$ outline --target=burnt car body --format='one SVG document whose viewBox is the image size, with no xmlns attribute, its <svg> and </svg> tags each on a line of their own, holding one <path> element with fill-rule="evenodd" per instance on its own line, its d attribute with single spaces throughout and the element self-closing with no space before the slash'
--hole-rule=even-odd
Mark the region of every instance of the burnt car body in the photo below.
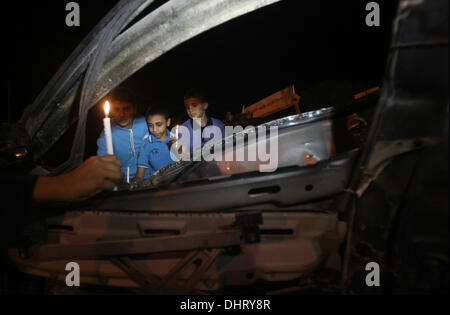
<svg viewBox="0 0 450 315">
<path fill-rule="evenodd" d="M 258 167 L 266 162 L 180 161 L 163 168 L 142 185 L 119 187 L 118 191 L 105 193 L 80 204 L 61 209 L 64 213 L 44 218 L 44 234 L 30 233 L 34 246 L 10 250 L 10 257 L 21 271 L 34 275 L 64 281 L 67 261 L 80 263 L 81 283 L 141 289 L 150 293 L 206 293 L 224 292 L 231 287 L 252 287 L 264 283 L 265 292 L 296 292 L 312 284 L 323 291 L 365 293 L 417 292 L 421 293 L 448 292 L 448 1 L 400 1 L 394 29 L 386 75 L 367 138 L 361 148 L 336 153 L 333 140 L 333 122 L 340 113 L 327 108 L 265 123 L 265 127 L 278 126 L 278 170 L 267 173 L 258 172 Z M 35 101 L 25 112 L 21 120 L 32 139 L 34 159 L 40 159 L 67 129 L 76 110 L 78 125 L 69 160 L 52 173 L 59 174 L 75 168 L 83 159 L 87 112 L 96 102 L 146 64 L 182 42 L 221 23 L 277 1 L 232 0 L 228 1 L 169 1 L 128 26 L 152 1 L 120 1 L 70 57 Z M 383 286 L 367 287 L 365 280 L 369 261 L 380 264 Z M 238 133 L 224 139 L 222 144 L 237 144 Z M 245 151 L 255 144 L 247 141 L 240 144 Z M 330 271 L 327 277 L 314 277 L 322 271 Z M 224 154 L 235 154 L 235 149 Z"/>
</svg>

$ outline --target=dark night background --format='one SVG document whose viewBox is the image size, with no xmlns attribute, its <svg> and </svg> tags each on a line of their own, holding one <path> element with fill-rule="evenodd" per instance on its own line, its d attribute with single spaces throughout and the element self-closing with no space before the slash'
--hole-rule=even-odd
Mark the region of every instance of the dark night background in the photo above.
<svg viewBox="0 0 450 315">
<path fill-rule="evenodd" d="M 227 112 L 239 113 L 243 105 L 248 106 L 292 84 L 301 98 L 300 108 L 302 112 L 329 106 L 338 106 L 352 101 L 353 94 L 381 84 L 385 68 L 393 20 L 398 1 L 377 1 L 381 10 L 381 27 L 367 27 L 365 23 L 367 1 L 304 1 L 288 0 L 279 2 L 223 24 L 184 43 L 143 68 L 123 83 L 138 95 L 140 113 L 148 106 L 157 104 L 167 106 L 175 122 L 181 122 L 187 119 L 183 104 L 183 94 L 189 87 L 204 87 L 209 95 L 209 115 L 222 119 Z M 8 42 L 7 74 L 4 80 L 4 96 L 2 122 L 19 120 L 24 107 L 32 102 L 59 67 L 83 38 L 118 1 L 76 1 L 80 5 L 81 27 L 66 27 L 65 22 L 67 0 L 16 2 L 4 11 Z M 89 124 L 87 150 L 89 154 L 95 153 L 95 140 L 101 130 L 101 112 L 98 105 L 93 110 Z M 67 152 L 70 148 L 64 141 L 59 144 L 59 149 Z M 159 4 L 167 1 L 155 1 Z"/>
</svg>

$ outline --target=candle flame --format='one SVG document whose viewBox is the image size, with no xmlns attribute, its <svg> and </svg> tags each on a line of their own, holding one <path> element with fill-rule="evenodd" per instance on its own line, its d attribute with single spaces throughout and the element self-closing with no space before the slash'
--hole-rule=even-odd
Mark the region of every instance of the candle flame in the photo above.
<svg viewBox="0 0 450 315">
<path fill-rule="evenodd" d="M 109 101 L 106 101 L 104 107 L 105 115 L 108 116 L 110 111 L 110 106 Z"/>
</svg>

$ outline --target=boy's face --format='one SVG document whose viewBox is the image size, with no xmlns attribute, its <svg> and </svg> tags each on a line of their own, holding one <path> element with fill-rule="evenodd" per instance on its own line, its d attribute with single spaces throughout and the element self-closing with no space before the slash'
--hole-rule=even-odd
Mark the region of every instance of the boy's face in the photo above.
<svg viewBox="0 0 450 315">
<path fill-rule="evenodd" d="M 166 133 L 166 128 L 170 126 L 170 118 L 166 119 L 164 115 L 161 115 L 157 114 L 155 115 L 151 115 L 147 116 L 147 122 L 148 128 L 151 134 L 152 134 L 158 139 L 165 139 Z"/>
<path fill-rule="evenodd" d="M 113 101 L 111 105 L 111 116 L 117 124 L 124 128 L 128 129 L 132 127 L 133 116 L 134 117 L 136 113 L 136 109 L 134 105 L 132 103 L 124 101 Z"/>
<path fill-rule="evenodd" d="M 188 115 L 191 119 L 198 118 L 202 118 L 205 114 L 205 112 L 208 107 L 208 103 L 204 101 L 203 101 L 199 98 L 191 97 L 193 98 L 188 98 L 184 100 L 185 107 Z"/>
</svg>

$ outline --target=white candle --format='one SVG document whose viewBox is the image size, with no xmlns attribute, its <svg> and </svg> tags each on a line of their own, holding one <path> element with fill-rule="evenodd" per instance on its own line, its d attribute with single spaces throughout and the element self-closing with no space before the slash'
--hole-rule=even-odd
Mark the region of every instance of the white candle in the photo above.
<svg viewBox="0 0 450 315">
<path fill-rule="evenodd" d="M 179 145 L 179 143 L 178 145 L 179 133 L 179 125 L 176 125 L 175 129 L 175 133 L 176 143 L 175 143 L 177 150 Z"/>
<path fill-rule="evenodd" d="M 130 167 L 127 167 L 127 183 L 130 183 Z"/>
<path fill-rule="evenodd" d="M 110 118 L 108 117 L 110 109 L 110 105 L 108 101 L 106 101 L 104 107 L 105 114 L 105 118 L 103 119 L 104 127 L 105 138 L 106 140 L 107 154 L 112 155 L 114 154 L 113 148 L 112 139 L 111 127 Z"/>
</svg>

